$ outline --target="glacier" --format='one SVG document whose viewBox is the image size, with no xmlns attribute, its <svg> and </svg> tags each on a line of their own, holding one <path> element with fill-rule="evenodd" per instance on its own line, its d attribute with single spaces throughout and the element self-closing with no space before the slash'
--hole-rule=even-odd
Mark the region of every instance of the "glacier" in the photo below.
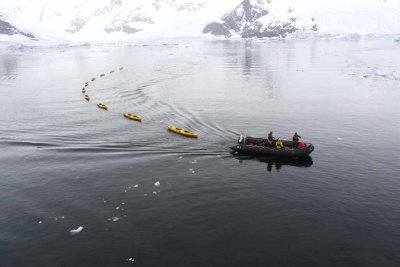
<svg viewBox="0 0 400 267">
<path fill-rule="evenodd" d="M 86 0 L 54 1 L 44 0 L 2 0 L 0 4 L 0 41 L 30 42 L 47 41 L 58 43 L 125 41 L 161 37 L 264 38 L 304 38 L 308 36 L 319 37 L 378 35 L 400 35 L 400 0 L 342 0 L 330 1 L 294 0 L 142 0 L 102 0 L 94 1 Z"/>
</svg>

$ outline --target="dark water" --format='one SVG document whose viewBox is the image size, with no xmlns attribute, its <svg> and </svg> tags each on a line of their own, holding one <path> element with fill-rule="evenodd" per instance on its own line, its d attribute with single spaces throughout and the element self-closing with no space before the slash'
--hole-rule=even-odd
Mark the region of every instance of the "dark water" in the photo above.
<svg viewBox="0 0 400 267">
<path fill-rule="evenodd" d="M 0 266 L 228 266 L 400 266 L 400 108 L 400 46 L 391 40 L 230 41 L 174 40 L 144 45 L 2 49 L 0 56 L 0 197 Z M 301 162 L 281 162 L 232 156 L 228 149 L 240 133 L 264 137 L 271 129 L 277 137 L 290 138 L 294 130 L 316 146 L 311 159 Z M 166 131 L 167 123 L 189 129 L 201 135 L 197 140 L 185 138 Z M 103 72 L 108 74 L 89 85 L 88 93 L 93 99 L 87 104 L 80 91 L 85 81 Z M 121 115 L 126 111 L 141 115 L 144 123 L 129 121 Z M 97 109 L 95 100 L 109 105 L 109 111 Z M 81 233 L 71 235 L 70 230 L 83 226 Z"/>
</svg>

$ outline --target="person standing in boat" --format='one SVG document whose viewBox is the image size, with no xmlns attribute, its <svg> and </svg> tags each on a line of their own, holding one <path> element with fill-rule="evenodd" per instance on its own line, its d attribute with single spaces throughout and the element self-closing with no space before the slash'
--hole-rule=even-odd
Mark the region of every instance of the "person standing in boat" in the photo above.
<svg viewBox="0 0 400 267">
<path fill-rule="evenodd" d="M 295 132 L 295 133 L 292 138 L 293 142 L 293 147 L 296 148 L 300 138 L 302 137 L 296 133 L 298 132 Z"/>
<path fill-rule="evenodd" d="M 275 138 L 273 137 L 273 133 L 274 132 L 270 131 L 267 137 L 267 139 L 265 143 L 266 146 L 268 147 L 268 146 L 272 147 L 274 146 L 274 142 Z"/>
<path fill-rule="evenodd" d="M 273 137 L 273 133 L 274 132 L 270 131 L 267 138 L 268 140 L 268 141 L 272 142 L 275 138 Z"/>
</svg>

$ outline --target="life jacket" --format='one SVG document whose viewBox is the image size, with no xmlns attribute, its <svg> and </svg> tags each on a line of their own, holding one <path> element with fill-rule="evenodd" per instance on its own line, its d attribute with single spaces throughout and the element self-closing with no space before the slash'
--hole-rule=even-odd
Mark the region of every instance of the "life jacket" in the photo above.
<svg viewBox="0 0 400 267">
<path fill-rule="evenodd" d="M 279 149 L 283 148 L 283 145 L 282 140 L 281 142 L 280 140 L 276 142 L 275 145 L 276 148 Z"/>
<path fill-rule="evenodd" d="M 305 143 L 303 142 L 299 142 L 297 146 L 297 148 L 302 149 L 306 148 L 305 147 Z"/>
</svg>

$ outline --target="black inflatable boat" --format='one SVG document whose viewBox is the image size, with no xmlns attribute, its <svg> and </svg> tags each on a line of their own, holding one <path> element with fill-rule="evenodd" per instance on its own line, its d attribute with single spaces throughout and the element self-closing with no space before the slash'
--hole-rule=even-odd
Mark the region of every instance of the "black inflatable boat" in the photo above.
<svg viewBox="0 0 400 267">
<path fill-rule="evenodd" d="M 308 155 L 314 151 L 314 146 L 310 143 L 305 143 L 305 147 L 301 149 L 293 147 L 293 141 L 282 140 L 284 147 L 281 149 L 277 149 L 274 147 L 274 143 L 269 143 L 266 139 L 262 138 L 257 138 L 244 136 L 240 136 L 238 140 L 238 144 L 230 148 L 236 153 L 239 154 L 260 155 L 273 158 L 299 158 Z"/>
</svg>

